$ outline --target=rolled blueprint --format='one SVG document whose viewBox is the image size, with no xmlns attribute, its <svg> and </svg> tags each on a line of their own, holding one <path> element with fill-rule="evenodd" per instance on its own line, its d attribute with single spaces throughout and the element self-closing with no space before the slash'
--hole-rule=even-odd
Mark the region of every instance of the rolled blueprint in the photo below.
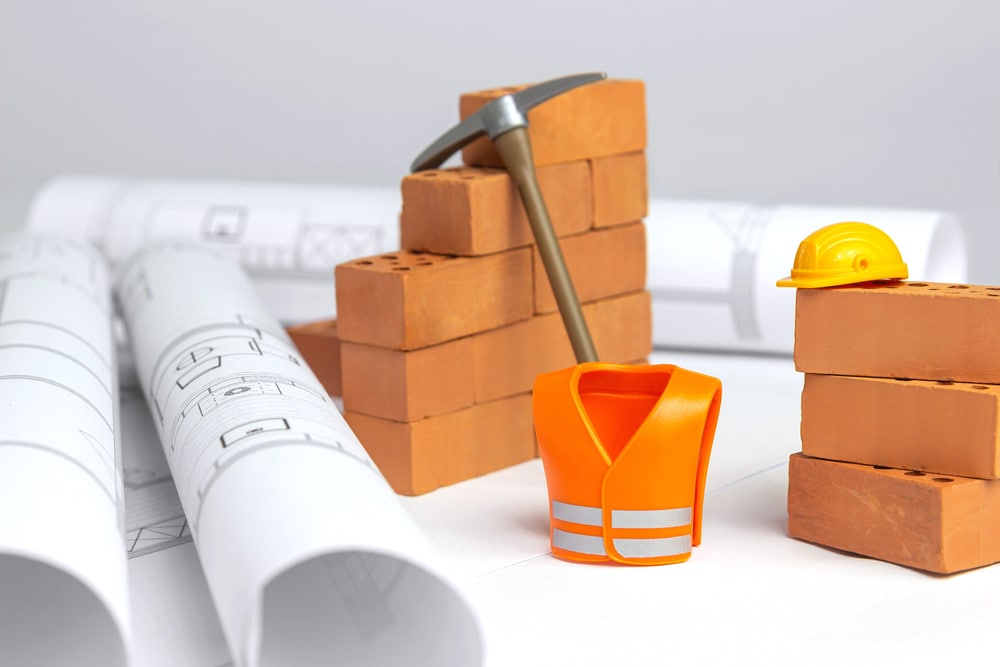
<svg viewBox="0 0 1000 667">
<path fill-rule="evenodd" d="M 479 624 L 465 599 L 439 570 L 424 540 L 385 481 L 276 320 L 266 311 L 237 265 L 212 248 L 168 242 L 147 248 L 121 265 L 116 280 L 117 293 L 133 347 L 135 362 L 231 653 L 239 666 L 310 664 L 463 666 L 481 664 L 482 650 Z"/>
<path fill-rule="evenodd" d="M 111 324 L 111 294 L 108 273 L 98 252 L 82 243 L 22 234 L 0 236 L 0 665 L 120 666 L 128 664 L 130 628 L 126 563 L 122 525 L 123 497 L 120 453 L 116 439 L 116 383 Z"/>
<path fill-rule="evenodd" d="M 399 190 L 353 186 L 321 186 L 245 183 L 174 181 L 142 181 L 117 178 L 67 177 L 48 184 L 34 199 L 28 223 L 29 228 L 84 239 L 98 246 L 114 266 L 154 239 L 170 238 L 201 243 L 239 260 L 268 310 L 283 323 L 332 318 L 336 312 L 333 272 L 336 263 L 399 248 Z"/>
<path fill-rule="evenodd" d="M 835 222 L 862 221 L 883 229 L 895 242 L 909 268 L 910 280 L 962 282 L 966 280 L 966 250 L 961 229 L 954 217 L 940 212 L 869 208 L 786 206 L 767 207 L 746 203 L 698 201 L 652 200 L 647 221 L 648 272 L 647 283 L 653 302 L 654 342 L 655 346 L 780 353 L 793 352 L 795 289 L 775 287 L 775 281 L 789 275 L 799 243 L 813 231 Z"/>
<path fill-rule="evenodd" d="M 150 239 L 168 237 L 196 240 L 239 258 L 271 312 L 283 322 L 319 320 L 335 316 L 333 266 L 350 259 L 398 249 L 400 196 L 398 188 L 144 181 L 74 177 L 55 180 L 36 196 L 29 219 L 30 228 L 85 238 L 99 245 L 114 265 Z M 798 243 L 814 230 L 837 221 L 862 221 L 881 227 L 897 242 L 912 279 L 959 282 L 966 280 L 966 251 L 960 226 L 950 215 L 941 212 L 857 207 L 761 206 L 744 202 L 652 200 L 647 220 L 648 288 L 653 296 L 654 342 L 656 346 L 744 351 L 792 353 L 795 290 L 775 288 L 774 281 L 789 274 Z"/>
</svg>

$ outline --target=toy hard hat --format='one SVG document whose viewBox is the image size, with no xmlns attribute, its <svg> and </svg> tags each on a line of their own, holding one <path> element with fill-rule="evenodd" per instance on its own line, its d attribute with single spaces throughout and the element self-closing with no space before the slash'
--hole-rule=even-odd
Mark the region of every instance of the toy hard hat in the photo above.
<svg viewBox="0 0 1000 667">
<path fill-rule="evenodd" d="M 814 288 L 835 286 L 883 279 L 904 279 L 908 277 L 908 270 L 896 245 L 886 233 L 874 226 L 860 222 L 840 222 L 822 228 L 812 233 L 802 241 L 798 248 L 790 276 L 776 282 L 778 287 Z"/>
</svg>

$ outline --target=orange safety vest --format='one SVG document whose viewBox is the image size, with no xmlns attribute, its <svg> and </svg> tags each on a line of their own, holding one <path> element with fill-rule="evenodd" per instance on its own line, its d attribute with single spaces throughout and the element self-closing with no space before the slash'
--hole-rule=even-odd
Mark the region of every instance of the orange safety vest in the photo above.
<svg viewBox="0 0 1000 667">
<path fill-rule="evenodd" d="M 549 491 L 552 554 L 571 561 L 657 565 L 685 561 L 701 539 L 701 519 L 705 481 L 721 400 L 721 383 L 718 379 L 669 365 L 625 365 L 591 362 L 536 377 L 533 392 L 534 422 Z"/>
</svg>

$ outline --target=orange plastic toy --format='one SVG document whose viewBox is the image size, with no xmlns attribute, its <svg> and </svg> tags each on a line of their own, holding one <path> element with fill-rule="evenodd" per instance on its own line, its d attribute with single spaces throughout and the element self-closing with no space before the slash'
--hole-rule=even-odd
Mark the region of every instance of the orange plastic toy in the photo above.
<svg viewBox="0 0 1000 667">
<path fill-rule="evenodd" d="M 701 521 L 705 480 L 721 402 L 721 382 L 715 378 L 668 365 L 632 366 L 589 361 L 561 371 L 539 375 L 534 383 L 533 408 L 535 427 L 549 491 L 552 553 L 559 558 L 572 561 L 654 565 L 684 562 L 701 539 Z"/>
</svg>

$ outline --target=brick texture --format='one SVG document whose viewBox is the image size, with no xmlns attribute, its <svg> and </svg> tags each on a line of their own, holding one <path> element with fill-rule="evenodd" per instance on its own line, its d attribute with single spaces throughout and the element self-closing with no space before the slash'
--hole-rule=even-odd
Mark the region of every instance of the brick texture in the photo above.
<svg viewBox="0 0 1000 667">
<path fill-rule="evenodd" d="M 581 304 L 644 289 L 646 282 L 646 237 L 644 224 L 639 221 L 629 225 L 601 230 L 597 230 L 560 239 L 560 244 L 574 288 Z M 535 313 L 557 312 L 558 307 L 537 248 L 533 248 Z"/>
<path fill-rule="evenodd" d="M 472 336 L 417 350 L 404 351 L 347 342 L 342 343 L 344 395 L 344 410 L 406 423 L 468 406 L 530 391 L 537 374 L 571 366 L 576 363 L 560 314 L 552 313 Z M 648 292 L 637 292 L 584 305 L 583 310 L 600 358 L 606 361 L 623 363 L 642 358 L 651 351 L 650 301 Z"/>
<path fill-rule="evenodd" d="M 342 386 L 341 342 L 338 337 L 336 320 L 332 319 L 301 324 L 288 327 L 287 331 L 309 367 L 317 377 L 330 396 L 342 396 Z"/>
<path fill-rule="evenodd" d="M 403 206 L 401 220 L 401 239 L 403 247 L 435 253 L 471 256 L 488 254 L 535 243 L 517 187 L 504 169 L 464 168 L 422 171 L 405 177 L 402 182 Z M 559 236 L 583 232 L 591 227 L 593 216 L 590 168 L 584 160 L 571 163 L 542 167 L 537 170 L 538 179 L 555 232 Z"/>
<path fill-rule="evenodd" d="M 546 165 L 645 150 L 647 137 L 644 82 L 637 80 L 606 80 L 575 89 L 551 99 L 527 112 L 529 130 L 535 165 Z M 468 145 L 462 152 L 464 163 L 468 165 L 501 167 L 502 162 L 488 139 L 484 137 Z M 493 99 L 525 87 L 518 86 L 463 94 L 460 100 L 461 119 L 465 119 Z"/>
<path fill-rule="evenodd" d="M 996 528 L 1000 519 L 1000 481 L 931 475 L 922 472 L 878 468 L 856 464 L 830 461 L 794 454 L 789 462 L 788 529 L 792 537 L 918 569 L 941 573 L 951 573 L 1000 562 L 1000 532 Z"/>
<path fill-rule="evenodd" d="M 941 283 L 891 282 L 822 289 L 798 289 L 796 297 L 795 364 L 799 372 L 1000 384 L 1000 288 Z"/>
<path fill-rule="evenodd" d="M 339 334 L 342 340 L 400 349 L 416 349 L 509 324 L 530 317 L 533 311 L 533 291 L 530 247 L 482 257 L 467 258 L 403 251 L 354 260 L 337 266 L 335 272 Z"/>
<path fill-rule="evenodd" d="M 404 495 L 419 495 L 456 482 L 475 477 L 531 459 L 536 455 L 531 413 L 531 394 L 521 395 L 478 405 L 415 422 L 405 423 L 345 411 L 345 418 L 395 491 Z"/>
<path fill-rule="evenodd" d="M 1000 387 L 992 385 L 806 374 L 802 397 L 802 416 L 801 429 L 803 454 L 815 457 L 980 478 L 1000 478 Z"/>
<path fill-rule="evenodd" d="M 627 223 L 644 218 L 648 212 L 648 194 L 646 157 L 644 151 L 596 158 L 591 160 L 594 227 L 604 227 Z"/>
</svg>

